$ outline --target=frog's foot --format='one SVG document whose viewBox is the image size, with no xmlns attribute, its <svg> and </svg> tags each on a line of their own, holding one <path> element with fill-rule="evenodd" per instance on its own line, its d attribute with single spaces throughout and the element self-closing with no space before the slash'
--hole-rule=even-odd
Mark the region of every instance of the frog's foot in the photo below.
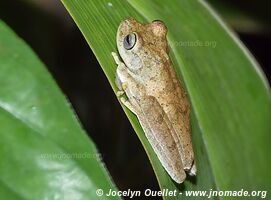
<svg viewBox="0 0 271 200">
<path fill-rule="evenodd" d="M 196 168 L 196 164 L 195 159 L 194 161 L 191 168 L 188 172 L 189 175 L 192 176 L 196 176 L 197 169 Z"/>
<path fill-rule="evenodd" d="M 121 90 L 120 90 L 116 92 L 117 98 L 118 98 L 122 97 L 125 93 L 125 91 Z"/>
<path fill-rule="evenodd" d="M 117 85 L 119 89 L 116 93 L 116 94 L 118 98 L 124 95 L 125 93 L 126 88 L 127 90 L 127 85 L 124 83 L 118 82 L 117 80 L 118 80 L 120 79 L 116 79 L 116 82 Z"/>
<path fill-rule="evenodd" d="M 120 60 L 118 54 L 114 52 L 111 52 L 111 54 L 117 65 L 120 65 L 124 62 L 120 62 L 122 61 Z"/>
<path fill-rule="evenodd" d="M 127 84 L 128 83 L 123 83 L 122 82 L 121 87 L 124 91 L 126 91 L 128 87 Z"/>
</svg>

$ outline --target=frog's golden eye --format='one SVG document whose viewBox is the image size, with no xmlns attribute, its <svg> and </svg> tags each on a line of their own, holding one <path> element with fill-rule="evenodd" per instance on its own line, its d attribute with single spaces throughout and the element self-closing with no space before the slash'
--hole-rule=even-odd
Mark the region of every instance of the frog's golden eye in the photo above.
<svg viewBox="0 0 271 200">
<path fill-rule="evenodd" d="M 131 33 L 126 36 L 125 37 L 123 43 L 125 49 L 130 50 L 133 48 L 136 43 L 137 38 L 135 33 Z"/>
</svg>

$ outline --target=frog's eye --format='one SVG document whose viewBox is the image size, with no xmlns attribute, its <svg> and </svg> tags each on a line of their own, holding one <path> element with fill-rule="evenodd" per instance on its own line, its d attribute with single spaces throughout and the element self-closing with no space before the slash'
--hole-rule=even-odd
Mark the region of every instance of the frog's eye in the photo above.
<svg viewBox="0 0 271 200">
<path fill-rule="evenodd" d="M 133 48 L 136 43 L 137 38 L 135 33 L 131 33 L 127 35 L 124 39 L 123 44 L 125 49 L 130 50 Z"/>
</svg>

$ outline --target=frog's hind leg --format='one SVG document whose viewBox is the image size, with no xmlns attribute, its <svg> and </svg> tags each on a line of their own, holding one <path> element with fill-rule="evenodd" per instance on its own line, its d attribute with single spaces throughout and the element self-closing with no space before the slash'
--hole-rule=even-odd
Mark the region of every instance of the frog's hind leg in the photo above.
<svg viewBox="0 0 271 200">
<path fill-rule="evenodd" d="M 140 112 L 138 107 L 133 105 L 132 104 L 129 100 L 123 97 L 120 97 L 120 100 L 123 105 L 124 105 L 131 111 L 136 115 L 138 116 L 139 112 Z"/>
<path fill-rule="evenodd" d="M 163 166 L 174 181 L 181 184 L 185 180 L 186 176 L 180 155 L 174 139 L 172 135 L 173 128 L 171 127 L 170 122 L 166 114 L 158 102 L 155 98 L 151 96 L 147 96 L 140 105 L 141 111 L 140 115 L 138 117 L 147 138 Z"/>
</svg>

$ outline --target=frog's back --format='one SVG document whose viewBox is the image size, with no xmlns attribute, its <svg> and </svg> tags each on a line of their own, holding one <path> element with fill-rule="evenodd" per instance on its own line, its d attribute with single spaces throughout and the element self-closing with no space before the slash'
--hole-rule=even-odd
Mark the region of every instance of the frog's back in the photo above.
<svg viewBox="0 0 271 200">
<path fill-rule="evenodd" d="M 163 109 L 167 115 L 171 123 L 173 128 L 178 136 L 176 140 L 180 155 L 185 169 L 188 170 L 192 167 L 194 160 L 194 154 L 191 141 L 190 116 L 190 110 L 189 101 L 186 93 L 183 87 L 177 78 L 176 72 L 175 72 L 171 62 L 167 65 L 167 70 L 165 70 L 163 76 L 168 77 L 166 81 L 163 81 L 161 89 L 158 93 L 155 94 L 158 101 Z"/>
</svg>

